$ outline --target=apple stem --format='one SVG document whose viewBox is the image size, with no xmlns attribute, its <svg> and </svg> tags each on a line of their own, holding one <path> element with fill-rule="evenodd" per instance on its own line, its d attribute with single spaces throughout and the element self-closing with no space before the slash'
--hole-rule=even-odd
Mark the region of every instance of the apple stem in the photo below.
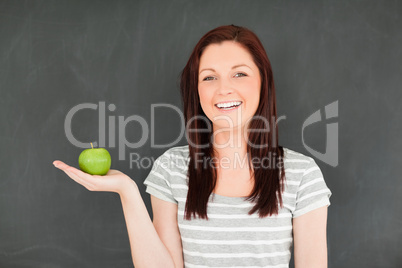
<svg viewBox="0 0 402 268">
<path fill-rule="evenodd" d="M 91 141 L 91 146 L 93 150 L 93 146 Z"/>
</svg>

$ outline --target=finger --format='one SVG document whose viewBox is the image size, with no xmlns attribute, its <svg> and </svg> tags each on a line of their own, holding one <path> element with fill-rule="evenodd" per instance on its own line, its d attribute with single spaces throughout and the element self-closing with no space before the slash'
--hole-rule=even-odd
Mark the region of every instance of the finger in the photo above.
<svg viewBox="0 0 402 268">
<path fill-rule="evenodd" d="M 84 184 L 84 182 L 79 178 L 78 178 L 70 171 L 66 169 L 65 169 L 62 171 L 72 179 L 78 183 L 80 184 Z"/>
<path fill-rule="evenodd" d="M 69 177 L 78 183 L 82 185 L 88 189 L 89 190 L 94 189 L 94 185 L 90 182 L 88 180 L 88 176 L 84 177 L 81 175 L 87 175 L 90 177 L 92 176 L 79 170 L 64 163 L 64 162 L 57 160 L 53 162 L 53 163 L 55 167 L 60 169 L 66 173 Z M 77 171 L 79 171 L 79 172 L 77 176 Z"/>
<path fill-rule="evenodd" d="M 106 176 L 107 175 L 114 175 L 122 173 L 121 172 L 117 170 L 111 169 L 107 172 Z"/>
<path fill-rule="evenodd" d="M 95 186 L 87 180 L 86 179 L 81 177 L 76 174 L 69 168 L 63 171 L 71 178 L 78 183 L 82 185 L 88 189 L 88 190 L 92 190 L 95 189 Z"/>
<path fill-rule="evenodd" d="M 69 167 L 70 166 L 61 161 L 57 160 L 53 162 L 53 164 L 55 167 L 60 169 L 63 170 Z"/>
<path fill-rule="evenodd" d="M 78 169 L 73 167 L 69 167 L 67 170 L 71 173 L 77 178 L 82 181 L 93 186 L 94 186 L 94 177 L 97 175 L 91 175 Z"/>
<path fill-rule="evenodd" d="M 70 171 L 64 170 L 63 170 L 65 173 L 67 175 L 73 180 L 78 183 L 82 185 L 83 185 L 83 182 L 75 177 Z"/>
<path fill-rule="evenodd" d="M 84 179 L 89 182 L 93 181 L 93 176 L 95 176 L 96 175 L 91 175 L 76 168 L 68 165 L 60 161 L 59 161 L 55 164 L 57 165 L 56 167 L 63 170 L 63 171 L 67 170 L 71 173 L 75 174 L 75 176 L 81 178 L 81 180 Z"/>
<path fill-rule="evenodd" d="M 93 177 L 97 175 L 91 175 L 85 172 L 81 171 L 81 170 L 71 166 L 69 166 L 68 169 L 70 171 L 76 175 L 77 176 L 88 181 L 93 181 Z"/>
</svg>

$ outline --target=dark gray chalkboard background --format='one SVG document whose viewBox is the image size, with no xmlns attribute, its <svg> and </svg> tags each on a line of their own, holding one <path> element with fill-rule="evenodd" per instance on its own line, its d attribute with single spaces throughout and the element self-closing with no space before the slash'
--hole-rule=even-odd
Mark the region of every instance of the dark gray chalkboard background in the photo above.
<svg viewBox="0 0 402 268">
<path fill-rule="evenodd" d="M 151 104 L 168 103 L 181 108 L 178 77 L 196 43 L 203 34 L 218 26 L 232 23 L 248 27 L 259 36 L 272 63 L 277 91 L 278 115 L 287 116 L 279 125 L 280 145 L 311 156 L 302 142 L 302 125 L 309 115 L 338 100 L 339 116 L 316 124 L 305 131 L 306 144 L 322 152 L 326 149 L 326 123 L 339 123 L 339 165 L 334 167 L 316 159 L 333 194 L 328 217 L 328 260 L 330 268 L 383 267 L 402 267 L 402 156 L 401 143 L 402 91 L 402 5 L 401 1 L 146 1 L 1 1 L 0 6 L 0 149 L 0 267 L 132 267 L 128 238 L 119 196 L 113 193 L 91 192 L 73 181 L 52 165 L 53 160 L 59 159 L 77 167 L 78 154 L 83 150 L 71 144 L 65 136 L 64 121 L 69 110 L 81 103 L 116 105 L 116 111 L 107 111 L 106 116 L 111 117 L 139 115 L 151 123 Z M 137 182 L 151 214 L 150 198 L 142 183 L 151 168 L 130 168 L 129 153 L 137 153 L 142 157 L 156 158 L 168 148 L 154 148 L 148 139 L 144 146 L 136 149 L 126 148 L 126 160 L 118 160 L 118 149 L 106 145 L 114 160 L 112 167 L 128 174 Z M 174 110 L 156 110 L 154 135 L 156 144 L 165 144 L 175 140 L 180 134 L 180 117 Z M 72 132 L 78 140 L 89 143 L 98 140 L 98 111 L 86 109 L 77 113 L 73 119 Z M 130 142 L 138 142 L 142 131 L 138 123 L 127 124 L 125 135 Z M 183 135 L 177 145 L 187 144 Z"/>
</svg>

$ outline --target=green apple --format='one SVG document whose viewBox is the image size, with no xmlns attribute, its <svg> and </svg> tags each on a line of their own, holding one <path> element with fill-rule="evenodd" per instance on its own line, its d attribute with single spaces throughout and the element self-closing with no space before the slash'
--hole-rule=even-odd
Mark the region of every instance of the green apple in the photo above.
<svg viewBox="0 0 402 268">
<path fill-rule="evenodd" d="M 87 149 L 81 152 L 78 162 L 79 162 L 79 166 L 81 170 L 92 175 L 105 175 L 109 171 L 111 164 L 111 158 L 110 154 L 106 149 L 102 148 L 93 148 L 92 143 L 91 144 L 92 149 Z"/>
</svg>

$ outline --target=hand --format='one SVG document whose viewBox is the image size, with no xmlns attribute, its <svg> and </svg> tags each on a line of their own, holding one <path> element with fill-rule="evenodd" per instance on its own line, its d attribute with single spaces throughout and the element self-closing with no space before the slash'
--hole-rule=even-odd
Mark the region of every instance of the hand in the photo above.
<svg viewBox="0 0 402 268">
<path fill-rule="evenodd" d="M 91 175 L 64 163 L 61 161 L 57 160 L 53 162 L 55 167 L 60 169 L 65 172 L 68 176 L 78 183 L 82 185 L 86 188 L 91 191 L 98 191 L 115 192 L 121 195 L 122 191 L 128 188 L 127 186 L 131 183 L 136 186 L 135 182 L 128 176 L 121 172 L 117 170 L 110 169 L 107 174 L 102 176 L 98 175 Z"/>
</svg>

